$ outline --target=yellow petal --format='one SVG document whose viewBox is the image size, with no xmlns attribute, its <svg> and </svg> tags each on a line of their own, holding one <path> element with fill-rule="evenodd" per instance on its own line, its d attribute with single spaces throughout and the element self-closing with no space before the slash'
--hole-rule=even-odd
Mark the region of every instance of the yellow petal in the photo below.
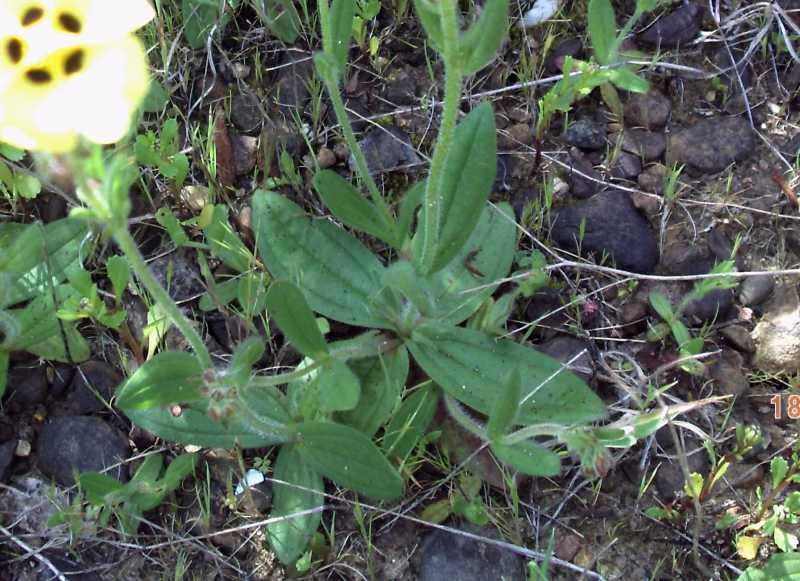
<svg viewBox="0 0 800 581">
<path fill-rule="evenodd" d="M 758 553 L 758 550 L 762 542 L 762 539 L 755 537 L 751 537 L 743 535 L 736 540 L 736 549 L 738 554 L 743 558 L 747 560 L 751 560 L 755 559 Z"/>
<path fill-rule="evenodd" d="M 134 36 L 128 36 L 114 42 L 95 46 L 72 48 L 56 52 L 45 61 L 19 75 L 0 96 L 0 138 L 21 148 L 61 152 L 73 146 L 78 133 L 92 141 L 105 144 L 119 140 L 127 133 L 132 115 L 148 91 L 147 64 L 143 46 Z M 48 78 L 40 82 L 30 76 L 31 71 L 39 71 Z M 81 57 L 74 62 L 69 59 L 77 56 Z"/>
</svg>

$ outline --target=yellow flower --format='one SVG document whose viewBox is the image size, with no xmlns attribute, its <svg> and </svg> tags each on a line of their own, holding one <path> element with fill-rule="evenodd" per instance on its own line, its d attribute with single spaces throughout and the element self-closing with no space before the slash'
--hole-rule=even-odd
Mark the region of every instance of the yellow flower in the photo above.
<svg viewBox="0 0 800 581">
<path fill-rule="evenodd" d="M 154 18 L 154 12 L 147 0 L 0 0 L 0 140 L 20 148 L 58 153 L 74 148 L 80 135 L 95 143 L 111 143 L 120 139 L 127 133 L 132 115 L 148 91 L 147 61 L 143 46 L 131 33 Z"/>
</svg>

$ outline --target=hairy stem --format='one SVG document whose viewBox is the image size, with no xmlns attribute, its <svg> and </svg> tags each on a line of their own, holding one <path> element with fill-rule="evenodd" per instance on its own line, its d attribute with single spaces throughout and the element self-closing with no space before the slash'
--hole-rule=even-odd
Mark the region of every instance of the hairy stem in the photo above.
<svg viewBox="0 0 800 581">
<path fill-rule="evenodd" d="M 420 263 L 419 267 L 424 275 L 431 271 L 439 240 L 442 208 L 442 187 L 448 154 L 455 129 L 462 86 L 462 75 L 458 57 L 459 31 L 455 0 L 445 0 L 439 4 L 442 29 L 442 52 L 445 68 L 445 86 L 442 119 L 428 177 L 424 198 L 425 211 L 423 213 Z"/>
<path fill-rule="evenodd" d="M 191 322 L 187 319 L 178 306 L 156 279 L 144 259 L 135 241 L 126 227 L 124 228 L 113 228 L 112 233 L 114 239 L 128 260 L 131 268 L 149 293 L 170 320 L 188 341 L 201 365 L 206 370 L 214 367 L 208 350 L 201 337 Z"/>
</svg>

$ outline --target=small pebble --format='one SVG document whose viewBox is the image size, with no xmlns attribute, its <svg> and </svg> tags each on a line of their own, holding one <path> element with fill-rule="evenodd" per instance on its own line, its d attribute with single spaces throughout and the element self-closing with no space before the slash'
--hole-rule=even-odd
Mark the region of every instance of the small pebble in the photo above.
<svg viewBox="0 0 800 581">
<path fill-rule="evenodd" d="M 333 167 L 337 162 L 337 155 L 330 149 L 326 147 L 322 147 L 317 154 L 317 161 L 319 165 L 320 169 L 327 169 Z"/>
</svg>

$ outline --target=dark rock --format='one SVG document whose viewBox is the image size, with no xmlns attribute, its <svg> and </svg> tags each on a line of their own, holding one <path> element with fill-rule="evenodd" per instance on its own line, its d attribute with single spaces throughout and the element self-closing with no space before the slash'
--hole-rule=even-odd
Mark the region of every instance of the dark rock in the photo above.
<svg viewBox="0 0 800 581">
<path fill-rule="evenodd" d="M 674 48 L 688 43 L 695 38 L 700 28 L 701 8 L 694 4 L 690 3 L 682 6 L 657 21 L 637 37 L 640 41 L 650 45 L 662 48 Z"/>
<path fill-rule="evenodd" d="M 732 260 L 734 247 L 729 237 L 719 228 L 713 228 L 709 233 L 707 237 L 707 243 L 709 249 L 719 263 L 727 260 Z"/>
<path fill-rule="evenodd" d="M 589 350 L 590 346 L 587 342 L 576 337 L 567 335 L 559 335 L 549 340 L 535 346 L 536 350 L 549 356 L 565 364 L 571 361 L 583 351 L 583 354 L 570 364 L 567 368 L 578 374 L 586 380 L 590 380 L 594 373 L 594 368 Z"/>
<path fill-rule="evenodd" d="M 553 240 L 560 246 L 586 254 L 595 254 L 599 260 L 605 253 L 619 268 L 640 273 L 650 273 L 658 263 L 658 248 L 655 233 L 646 218 L 634 207 L 629 195 L 625 191 L 611 190 L 597 195 L 559 211 L 555 217 L 551 233 Z M 579 239 L 583 223 L 583 238 Z"/>
<path fill-rule="evenodd" d="M 667 168 L 663 165 L 659 163 L 648 166 L 638 177 L 636 182 L 643 191 L 659 195 L 663 195 L 664 182 L 668 172 Z"/>
<path fill-rule="evenodd" d="M 549 52 L 545 60 L 545 67 L 550 74 L 558 74 L 562 71 L 566 55 L 575 58 L 581 58 L 584 52 L 583 43 L 580 37 L 573 37 L 562 41 L 553 47 Z"/>
<path fill-rule="evenodd" d="M 258 138 L 251 136 L 237 134 L 231 131 L 230 134 L 230 139 L 233 151 L 233 155 L 236 175 L 239 176 L 249 174 L 256 168 L 258 153 Z"/>
<path fill-rule="evenodd" d="M 622 147 L 623 151 L 639 156 L 645 161 L 653 161 L 659 159 L 663 154 L 666 148 L 667 140 L 663 133 L 659 133 L 638 129 L 629 129 L 624 132 Z"/>
<path fill-rule="evenodd" d="M 624 115 L 625 121 L 631 125 L 648 129 L 657 129 L 663 127 L 668 121 L 671 111 L 671 102 L 667 97 L 658 91 L 653 90 L 647 93 L 635 93 L 630 97 L 625 105 Z"/>
<path fill-rule="evenodd" d="M 568 178 L 572 195 L 578 198 L 587 198 L 592 196 L 598 192 L 602 184 L 600 183 L 601 175 L 594 169 L 592 165 L 581 152 L 578 148 L 573 147 L 570 152 L 570 169 Z"/>
<path fill-rule="evenodd" d="M 544 287 L 533 294 L 525 306 L 524 315 L 525 322 L 532 323 L 536 323 L 536 332 L 544 337 L 551 337 L 556 332 L 552 329 L 558 328 L 566 319 L 566 315 L 565 310 L 560 308 L 564 305 L 560 294 L 556 290 L 549 287 Z"/>
<path fill-rule="evenodd" d="M 634 207 L 643 212 L 649 219 L 656 219 L 660 216 L 662 200 L 656 194 L 650 194 L 638 191 L 636 191 L 631 193 L 631 199 Z"/>
<path fill-rule="evenodd" d="M 800 133 L 791 138 L 787 143 L 782 146 L 779 146 L 779 150 L 793 162 L 798 155 L 800 155 Z M 798 71 L 798 76 L 800 76 L 800 63 L 796 67 Z"/>
<path fill-rule="evenodd" d="M 514 193 L 512 200 L 512 206 L 514 210 L 517 221 L 521 222 L 526 208 L 540 197 L 540 194 L 537 190 L 527 189 Z M 495 187 L 495 191 L 499 191 L 497 187 Z"/>
<path fill-rule="evenodd" d="M 666 166 L 685 164 L 688 170 L 693 173 L 715 173 L 721 171 L 732 163 L 742 161 L 752 154 L 756 146 L 755 136 L 747 120 L 737 117 L 704 119 L 687 128 L 671 133 L 667 142 Z"/>
<path fill-rule="evenodd" d="M 175 300 L 180 302 L 201 295 L 205 290 L 205 284 L 201 278 L 199 268 L 193 255 L 193 251 L 182 247 L 172 253 L 158 257 L 149 263 L 155 277 L 163 287 L 168 289 L 170 296 Z"/>
<path fill-rule="evenodd" d="M 7 481 L 14 458 L 14 454 L 17 444 L 16 440 L 11 440 L 0 445 L 0 483 L 3 483 Z"/>
<path fill-rule="evenodd" d="M 730 349 L 723 349 L 721 355 L 710 368 L 710 376 L 714 381 L 717 388 L 714 392 L 724 395 L 728 395 L 739 397 L 749 390 L 749 383 L 742 370 L 744 366 L 744 361 L 742 355 L 737 351 Z"/>
<path fill-rule="evenodd" d="M 321 147 L 317 154 L 317 162 L 321 170 L 322 169 L 328 169 L 334 166 L 337 162 L 337 157 L 333 150 L 326 147 Z"/>
<path fill-rule="evenodd" d="M 737 296 L 739 303 L 744 306 L 758 306 L 768 299 L 775 289 L 775 278 L 770 275 L 761 275 L 759 276 L 746 277 L 739 286 Z"/>
<path fill-rule="evenodd" d="M 12 410 L 19 411 L 32 408 L 46 399 L 48 391 L 47 369 L 45 364 L 39 364 L 34 366 L 18 365 L 11 368 L 8 372 L 7 381 L 8 395 L 7 404 Z"/>
<path fill-rule="evenodd" d="M 665 502 L 670 502 L 674 500 L 683 492 L 685 480 L 683 471 L 677 459 L 670 461 L 665 460 L 661 464 L 655 478 L 655 485 L 661 500 Z M 689 472 L 697 472 L 703 475 L 707 475 L 709 468 L 709 464 L 708 457 L 705 450 L 700 450 L 687 456 L 686 460 L 688 464 Z M 671 438 L 667 432 L 666 437 Z"/>
<path fill-rule="evenodd" d="M 246 133 L 257 131 L 264 120 L 260 106 L 256 98 L 251 93 L 235 95 L 231 100 L 230 113 L 230 120 L 237 128 Z"/>
<path fill-rule="evenodd" d="M 53 478 L 62 485 L 69 486 L 75 483 L 74 472 L 101 471 L 127 459 L 129 451 L 127 439 L 123 434 L 99 418 L 82 416 L 66 416 L 58 418 L 43 427 L 38 439 L 38 466 L 45 475 Z M 106 473 L 117 479 L 124 479 L 128 473 L 124 464 Z"/>
<path fill-rule="evenodd" d="M 381 126 L 372 129 L 358 142 L 364 154 L 369 172 L 372 174 L 384 172 L 404 166 L 413 166 L 419 164 L 421 161 L 411 144 L 409 136 L 402 130 L 394 126 Z M 355 162 L 352 156 L 350 160 L 350 169 L 355 171 Z"/>
<path fill-rule="evenodd" d="M 107 409 L 106 405 L 110 400 L 116 388 L 122 381 L 122 377 L 107 363 L 96 361 L 89 361 L 80 365 L 75 373 L 71 388 L 64 404 L 66 415 L 86 415 Z"/>
<path fill-rule="evenodd" d="M 702 297 L 689 303 L 684 311 L 685 317 L 693 323 L 700 324 L 715 322 L 719 322 L 725 319 L 730 312 L 733 305 L 734 294 L 732 289 L 716 289 L 709 292 Z"/>
<path fill-rule="evenodd" d="M 725 473 L 724 478 L 735 488 L 743 490 L 747 490 L 752 489 L 763 482 L 765 474 L 764 466 L 760 464 L 749 464 L 737 462 L 732 462 L 729 468 Z"/>
<path fill-rule="evenodd" d="M 706 274 L 714 265 L 714 261 L 705 248 L 696 244 L 682 241 L 678 241 L 667 245 L 662 252 L 661 261 L 661 267 L 667 275 L 688 276 Z"/>
<path fill-rule="evenodd" d="M 755 343 L 748 330 L 741 326 L 737 325 L 731 325 L 723 328 L 720 332 L 721 335 L 726 341 L 730 345 L 741 352 L 751 354 L 756 351 Z"/>
<path fill-rule="evenodd" d="M 525 145 L 532 145 L 534 136 L 530 125 L 526 123 L 519 123 L 512 125 L 506 129 L 509 139 L 511 148 L 518 148 L 520 144 Z"/>
<path fill-rule="evenodd" d="M 569 126 L 564 133 L 563 138 L 569 144 L 583 149 L 592 150 L 599 150 L 604 148 L 606 144 L 606 129 L 605 124 L 587 118 L 583 118 L 576 121 Z"/>
<path fill-rule="evenodd" d="M 417 84 L 413 75 L 406 69 L 392 71 L 388 74 L 387 83 L 384 92 L 384 98 L 395 106 L 408 106 L 414 104 L 417 99 Z"/>
<path fill-rule="evenodd" d="M 39 217 L 44 223 L 49 223 L 67 216 L 68 212 L 68 207 L 66 198 L 61 195 L 53 193 L 41 193 L 35 197 L 34 204 Z"/>
<path fill-rule="evenodd" d="M 62 363 L 55 363 L 52 367 L 49 373 L 48 373 L 50 381 L 50 392 L 54 398 L 58 398 L 62 396 L 72 381 L 77 368 L 75 366 Z"/>
<path fill-rule="evenodd" d="M 621 152 L 611 166 L 611 175 L 616 178 L 621 179 L 627 179 L 632 180 L 637 178 L 642 171 L 642 165 L 640 157 L 631 153 Z"/>
<path fill-rule="evenodd" d="M 649 311 L 649 307 L 645 302 L 637 300 L 630 300 L 621 307 L 619 315 L 620 323 L 621 327 L 620 331 L 623 336 L 633 336 L 643 331 L 646 327 L 646 321 Z"/>
<path fill-rule="evenodd" d="M 289 52 L 278 72 L 274 87 L 275 100 L 281 108 L 286 109 L 287 116 L 291 116 L 293 111 L 301 114 L 306 104 L 311 98 L 308 87 L 309 80 L 313 78 L 314 70 L 312 61 L 305 59 L 296 59 Z"/>
<path fill-rule="evenodd" d="M 441 530 L 437 530 L 428 534 L 421 546 L 421 560 L 418 581 L 485 581 L 491 579 L 502 579 L 506 581 L 525 581 L 524 562 L 520 556 L 510 551 L 456 534 Z M 471 531 L 472 533 L 491 538 L 492 531 L 485 530 Z"/>
</svg>

